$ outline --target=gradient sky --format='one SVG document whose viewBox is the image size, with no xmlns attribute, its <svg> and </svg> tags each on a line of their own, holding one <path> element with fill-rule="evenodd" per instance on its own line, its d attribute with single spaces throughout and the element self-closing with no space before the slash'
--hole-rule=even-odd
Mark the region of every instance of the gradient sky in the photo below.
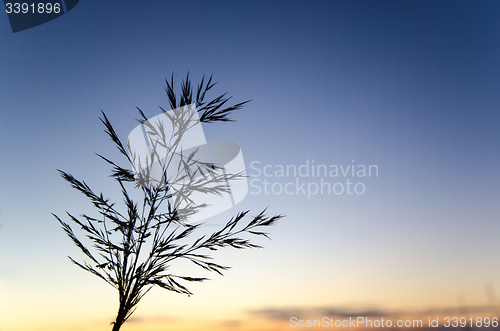
<svg viewBox="0 0 500 331">
<path fill-rule="evenodd" d="M 237 122 L 203 126 L 208 140 L 232 140 L 241 146 L 249 175 L 256 175 L 253 166 L 318 164 L 331 165 L 378 165 L 378 178 L 322 178 L 330 183 L 350 181 L 363 183 L 367 190 L 361 195 L 249 194 L 241 204 L 210 221 L 219 225 L 240 210 L 251 209 L 254 215 L 268 206 L 268 213 L 288 215 L 270 231 L 273 241 L 256 240 L 266 248 L 259 250 L 217 252 L 217 261 L 234 267 L 223 276 L 209 275 L 214 280 L 190 287 L 195 294 L 191 298 L 157 289 L 148 294 L 124 330 L 288 330 L 291 313 L 300 312 L 305 319 L 319 311 L 347 310 L 360 313 L 368 310 L 419 312 L 426 310 L 488 305 L 488 294 L 500 289 L 500 222 L 500 1 L 176 1 L 81 1 L 72 11 L 49 23 L 15 34 L 11 32 L 7 15 L 0 15 L 0 147 L 3 157 L 0 167 L 0 331 L 41 330 L 108 330 L 117 310 L 117 292 L 108 285 L 71 264 L 66 256 L 82 257 L 50 214 L 93 212 L 90 204 L 59 177 L 56 168 L 68 171 L 98 191 L 116 193 L 106 165 L 94 153 L 120 158 L 98 119 L 103 109 L 123 141 L 137 124 L 137 105 L 150 117 L 160 114 L 159 106 L 168 108 L 164 79 L 173 73 L 177 88 L 189 70 L 194 83 L 213 72 L 218 93 L 228 91 L 235 102 L 253 100 L 233 117 Z M 261 177 L 249 178 L 284 185 L 289 182 L 320 183 L 321 177 Z M 179 265 L 178 270 L 207 276 L 189 266 Z"/>
</svg>

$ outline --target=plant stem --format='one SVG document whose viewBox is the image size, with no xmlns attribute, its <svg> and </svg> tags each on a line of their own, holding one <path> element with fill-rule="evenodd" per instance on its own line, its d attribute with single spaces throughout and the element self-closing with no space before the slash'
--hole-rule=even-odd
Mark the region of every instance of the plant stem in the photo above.
<svg viewBox="0 0 500 331">
<path fill-rule="evenodd" d="M 112 331 L 119 331 L 121 327 L 125 322 L 125 318 L 127 314 L 125 306 L 125 302 L 120 302 L 120 306 L 118 312 L 115 322 L 114 322 Z"/>
</svg>

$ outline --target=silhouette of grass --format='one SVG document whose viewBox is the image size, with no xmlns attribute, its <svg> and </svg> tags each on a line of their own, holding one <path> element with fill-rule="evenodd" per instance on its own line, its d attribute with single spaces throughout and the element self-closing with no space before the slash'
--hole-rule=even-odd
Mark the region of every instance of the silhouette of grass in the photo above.
<svg viewBox="0 0 500 331">
<path fill-rule="evenodd" d="M 67 216 L 92 245 L 85 245 L 77 236 L 71 226 L 53 214 L 71 240 L 83 253 L 87 259 L 81 262 L 69 257 L 73 263 L 103 280 L 119 291 L 119 306 L 112 330 L 117 331 L 133 313 L 140 301 L 152 287 L 157 286 L 174 292 L 192 295 L 186 284 L 190 282 L 202 282 L 207 278 L 176 275 L 169 272 L 171 264 L 177 259 L 188 260 L 203 269 L 221 274 L 230 267 L 213 262 L 209 252 L 228 247 L 239 249 L 261 247 L 240 236 L 245 234 L 270 237 L 261 229 L 275 224 L 283 215 L 266 216 L 265 210 L 247 221 L 249 211 L 239 212 L 217 231 L 209 235 L 198 236 L 195 240 L 189 240 L 201 224 L 189 224 L 185 219 L 205 208 L 206 204 L 195 205 L 189 196 L 197 192 L 220 195 L 228 190 L 224 184 L 228 174 L 220 175 L 217 166 L 196 160 L 193 153 L 183 155 L 176 150 L 183 135 L 189 128 L 189 117 L 181 110 L 195 102 L 201 123 L 232 121 L 229 116 L 232 111 L 242 108 L 249 100 L 230 106 L 226 105 L 230 98 L 224 93 L 209 101 L 205 101 L 205 96 L 214 86 L 211 75 L 207 82 L 204 76 L 197 88 L 195 100 L 188 73 L 181 85 L 181 93 L 179 101 L 174 91 L 173 73 L 170 82 L 166 80 L 166 92 L 172 109 L 182 109 L 174 115 L 169 114 L 162 108 L 177 129 L 170 137 L 162 136 L 163 128 L 151 125 L 142 111 L 137 108 L 142 118 L 140 122 L 160 138 L 159 143 L 169 151 L 169 157 L 178 157 L 185 170 L 175 180 L 183 183 L 177 194 L 172 192 L 170 183 L 154 183 L 147 170 L 134 172 L 101 155 L 97 155 L 112 166 L 111 176 L 120 187 L 126 212 L 120 212 L 118 207 L 101 193 L 97 194 L 83 181 L 77 179 L 69 173 L 59 170 L 60 174 L 72 187 L 86 196 L 97 210 L 99 216 L 93 217 L 83 214 L 78 218 L 67 212 Z M 105 131 L 130 165 L 137 158 L 125 149 L 108 118 L 103 111 L 101 121 L 105 127 Z M 129 190 L 140 190 L 143 201 L 136 201 L 129 195 Z M 169 160 L 164 163 L 163 174 L 166 179 Z M 231 174 L 229 179 L 241 178 L 242 174 Z M 157 157 L 153 149 L 149 162 Z"/>
</svg>

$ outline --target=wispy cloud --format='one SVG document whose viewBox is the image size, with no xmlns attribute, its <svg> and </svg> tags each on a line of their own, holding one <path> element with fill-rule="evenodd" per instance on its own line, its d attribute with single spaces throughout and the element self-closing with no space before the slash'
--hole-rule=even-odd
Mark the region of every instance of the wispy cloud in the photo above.
<svg viewBox="0 0 500 331">
<path fill-rule="evenodd" d="M 351 307 L 327 306 L 322 306 L 320 307 L 277 307 L 254 309 L 247 310 L 246 313 L 255 317 L 259 317 L 270 320 L 283 321 L 288 321 L 291 317 L 304 318 L 308 316 L 325 316 L 338 317 L 361 316 L 373 317 L 382 316 L 387 316 L 395 314 L 395 312 L 384 311 L 370 307 L 368 308 L 354 309 Z"/>
<path fill-rule="evenodd" d="M 158 315 L 154 316 L 133 316 L 128 319 L 127 323 L 135 324 L 148 323 L 172 323 L 181 322 L 182 320 L 181 318 L 176 316 L 161 315 Z"/>
<path fill-rule="evenodd" d="M 255 317 L 259 317 L 264 319 L 282 321 L 289 320 L 292 316 L 296 317 L 300 319 L 309 314 L 308 309 L 304 308 L 289 308 L 282 307 L 278 308 L 264 308 L 248 310 L 247 313 Z"/>
<path fill-rule="evenodd" d="M 241 327 L 244 323 L 244 321 L 240 320 L 226 320 L 219 322 L 219 325 L 223 327 L 232 328 L 236 328 Z"/>
</svg>

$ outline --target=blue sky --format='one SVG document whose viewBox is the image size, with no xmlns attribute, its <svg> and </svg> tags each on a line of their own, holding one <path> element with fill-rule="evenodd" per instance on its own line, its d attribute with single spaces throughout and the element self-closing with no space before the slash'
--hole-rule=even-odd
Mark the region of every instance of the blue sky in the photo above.
<svg viewBox="0 0 500 331">
<path fill-rule="evenodd" d="M 233 268 L 227 287 L 238 289 L 238 279 L 247 280 L 246 267 L 258 271 L 266 296 L 236 304 L 243 310 L 250 306 L 355 303 L 416 307 L 456 305 L 457 293 L 463 293 L 472 304 L 485 302 L 484 282 L 499 286 L 498 247 L 500 182 L 499 128 L 500 120 L 500 4 L 495 1 L 254 1 L 232 2 L 108 1 L 81 1 L 72 11 L 53 21 L 20 33 L 11 33 L 7 15 L 0 15 L 0 148 L 2 152 L 0 187 L 0 285 L 7 296 L 0 304 L 14 316 L 22 310 L 11 297 L 33 300 L 44 295 L 41 284 L 65 299 L 75 277 L 91 292 L 99 281 L 72 266 L 65 256 L 78 254 L 49 213 L 63 214 L 67 210 L 76 214 L 91 210 L 90 205 L 59 178 L 56 169 L 64 169 L 99 190 L 114 192 L 107 167 L 93 153 L 119 157 L 97 118 L 103 109 L 124 141 L 137 122 L 136 105 L 152 118 L 168 105 L 163 81 L 173 73 L 177 88 L 188 71 L 194 82 L 213 72 L 219 92 L 229 92 L 235 102 L 253 99 L 244 109 L 233 114 L 236 122 L 203 126 L 208 140 L 232 140 L 241 146 L 248 170 L 252 161 L 260 161 L 262 165 L 303 165 L 307 160 L 326 165 L 377 164 L 380 176 L 363 180 L 367 191 L 362 195 L 279 195 L 251 194 L 235 209 L 220 216 L 229 217 L 238 210 L 249 208 L 256 213 L 269 205 L 269 212 L 288 215 L 271 233 L 273 242 L 262 242 L 267 249 L 244 253 L 247 265 L 233 251 L 221 255 Z M 269 178 L 283 184 L 297 179 Z M 1 325 L 2 330 L 19 330 L 11 324 Z M 216 289 L 224 288 L 224 279 L 218 279 Z M 159 293 L 171 300 L 178 298 L 168 293 Z M 282 283 L 280 272 L 290 273 Z M 251 297 L 257 289 L 242 292 Z M 148 316 L 146 309 L 136 313 Z M 111 318 L 115 308 L 111 299 Z"/>
</svg>

